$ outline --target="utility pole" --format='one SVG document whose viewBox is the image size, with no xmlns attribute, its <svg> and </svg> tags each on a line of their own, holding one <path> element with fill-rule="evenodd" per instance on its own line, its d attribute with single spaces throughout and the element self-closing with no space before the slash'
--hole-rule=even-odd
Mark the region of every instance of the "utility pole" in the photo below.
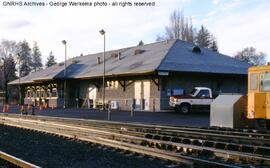
<svg viewBox="0 0 270 168">
<path fill-rule="evenodd" d="M 67 107 L 66 102 L 66 79 L 67 73 L 66 72 L 66 68 L 67 64 L 66 66 L 67 56 L 67 44 L 66 40 L 63 40 L 62 43 L 64 44 L 65 48 L 65 54 L 64 69 L 64 90 L 63 88 L 64 92 L 63 95 L 64 99 L 64 103 L 63 108 L 66 108 Z"/>
<path fill-rule="evenodd" d="M 102 96 L 102 100 L 103 110 L 105 110 L 105 43 L 106 45 L 105 41 L 106 43 L 105 38 L 105 32 L 103 29 L 99 31 L 102 36 L 103 34 L 104 40 L 104 45 L 103 60 L 103 85 Z"/>
</svg>

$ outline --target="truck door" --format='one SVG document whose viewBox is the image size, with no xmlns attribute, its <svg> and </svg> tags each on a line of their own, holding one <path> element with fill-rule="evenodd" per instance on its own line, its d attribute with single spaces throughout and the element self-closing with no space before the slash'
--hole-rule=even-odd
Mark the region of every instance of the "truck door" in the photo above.
<svg viewBox="0 0 270 168">
<path fill-rule="evenodd" d="M 198 98 L 198 103 L 202 106 L 204 106 L 209 107 L 209 106 L 212 101 L 212 97 L 211 99 L 209 90 L 205 89 L 204 89 L 200 91 L 197 96 Z"/>
</svg>

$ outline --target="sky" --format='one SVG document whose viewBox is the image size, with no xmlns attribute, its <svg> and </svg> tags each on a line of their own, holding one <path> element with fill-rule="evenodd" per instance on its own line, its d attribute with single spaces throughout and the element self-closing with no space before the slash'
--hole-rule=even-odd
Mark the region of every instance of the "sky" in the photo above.
<svg viewBox="0 0 270 168">
<path fill-rule="evenodd" d="M 170 13 L 174 10 L 183 10 L 185 15 L 192 17 L 194 26 L 198 29 L 203 24 L 217 39 L 220 53 L 232 56 L 245 47 L 252 46 L 267 54 L 267 60 L 270 61 L 270 1 L 268 0 L 127 0 L 131 2 L 155 2 L 155 7 L 120 7 L 105 6 L 89 7 L 75 7 L 47 6 L 43 7 L 31 6 L 5 6 L 4 3 L 9 1 L 0 0 L 0 39 L 14 40 L 17 41 L 27 40 L 31 46 L 36 40 L 42 53 L 43 63 L 51 51 L 55 54 L 57 62 L 64 61 L 64 47 L 61 41 L 66 39 L 67 43 L 67 54 L 69 58 L 83 54 L 84 55 L 103 51 L 103 37 L 99 34 L 99 30 L 104 29 L 106 32 L 106 50 L 122 48 L 137 45 L 140 40 L 146 43 L 154 43 L 157 35 L 164 33 L 164 27 L 169 24 L 169 19 Z M 43 2 L 47 3 L 54 2 L 69 2 L 69 0 L 59 0 L 57 1 L 43 0 L 30 1 L 33 2 Z M 113 0 L 108 0 L 104 2 L 113 2 Z M 83 0 L 72 0 L 83 2 Z M 85 2 L 95 2 L 89 0 Z M 103 0 L 94 0 L 101 2 Z"/>
</svg>

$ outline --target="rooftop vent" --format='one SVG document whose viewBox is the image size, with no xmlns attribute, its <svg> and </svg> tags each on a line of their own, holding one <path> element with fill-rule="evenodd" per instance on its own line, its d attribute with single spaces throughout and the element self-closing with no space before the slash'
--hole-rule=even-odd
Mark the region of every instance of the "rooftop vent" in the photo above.
<svg viewBox="0 0 270 168">
<path fill-rule="evenodd" d="M 62 66 L 64 65 L 64 62 L 62 62 L 57 65 Z"/>
<path fill-rule="evenodd" d="M 118 53 L 112 53 L 111 56 L 113 58 L 117 58 L 118 57 Z"/>
<path fill-rule="evenodd" d="M 101 58 L 99 56 L 97 59 L 97 64 L 101 64 Z"/>
<path fill-rule="evenodd" d="M 201 51 L 200 47 L 196 46 L 192 48 L 192 52 L 195 53 L 201 53 Z"/>
<path fill-rule="evenodd" d="M 137 49 L 134 51 L 134 55 L 135 55 L 141 54 L 145 51 L 141 49 Z"/>
<path fill-rule="evenodd" d="M 81 61 L 77 60 L 72 60 L 72 63 L 75 64 L 79 63 Z"/>
<path fill-rule="evenodd" d="M 121 52 L 119 52 L 118 55 L 118 60 L 121 60 Z"/>
</svg>

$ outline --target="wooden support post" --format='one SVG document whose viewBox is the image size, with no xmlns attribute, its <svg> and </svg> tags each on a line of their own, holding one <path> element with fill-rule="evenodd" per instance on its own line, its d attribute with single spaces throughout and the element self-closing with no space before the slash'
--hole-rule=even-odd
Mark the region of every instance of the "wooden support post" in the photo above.
<svg viewBox="0 0 270 168">
<path fill-rule="evenodd" d="M 158 78 L 156 82 L 156 79 L 151 79 L 158 88 L 158 91 L 160 91 L 160 78 Z"/>
<path fill-rule="evenodd" d="M 123 83 L 120 81 L 118 81 L 121 86 L 122 86 L 124 92 L 126 89 L 126 81 L 124 79 Z"/>
</svg>

